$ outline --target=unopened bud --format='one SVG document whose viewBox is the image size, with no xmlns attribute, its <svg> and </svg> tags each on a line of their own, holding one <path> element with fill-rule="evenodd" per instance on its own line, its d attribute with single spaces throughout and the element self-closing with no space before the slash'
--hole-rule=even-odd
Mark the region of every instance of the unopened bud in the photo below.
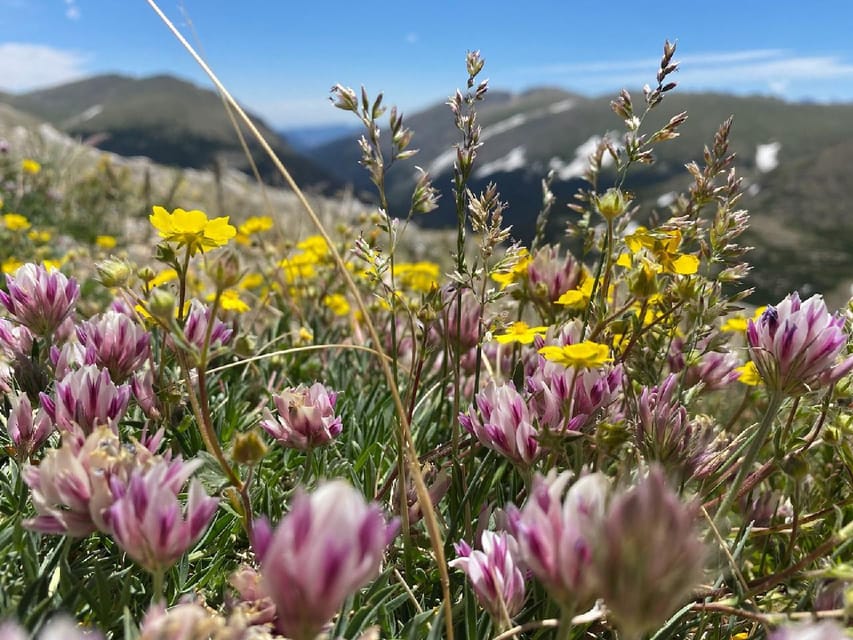
<svg viewBox="0 0 853 640">
<path fill-rule="evenodd" d="M 241 277 L 239 256 L 234 250 L 226 250 L 220 253 L 213 263 L 208 265 L 207 273 L 219 292 L 235 286 L 239 282 Z"/>
<path fill-rule="evenodd" d="M 155 288 L 151 293 L 147 305 L 148 311 L 154 317 L 168 323 L 172 320 L 176 303 L 175 296 L 171 293 L 161 288 Z"/>
<path fill-rule="evenodd" d="M 237 435 L 234 442 L 232 457 L 235 462 L 242 464 L 251 466 L 256 464 L 263 458 L 267 451 L 267 446 L 263 441 L 259 433 L 253 430 L 247 433 L 242 433 Z"/>
<path fill-rule="evenodd" d="M 126 285 L 131 275 L 132 271 L 130 265 L 122 259 L 111 257 L 98 263 L 96 267 L 100 282 L 107 287 L 120 287 Z"/>
<path fill-rule="evenodd" d="M 610 188 L 604 195 L 595 198 L 596 207 L 599 212 L 606 220 L 611 221 L 619 217 L 625 213 L 630 202 L 619 188 Z"/>
</svg>

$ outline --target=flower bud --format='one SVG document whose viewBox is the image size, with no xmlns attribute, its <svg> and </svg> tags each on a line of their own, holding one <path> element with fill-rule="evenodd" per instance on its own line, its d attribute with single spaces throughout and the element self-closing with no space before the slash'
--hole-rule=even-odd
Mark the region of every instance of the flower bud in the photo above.
<svg viewBox="0 0 853 640">
<path fill-rule="evenodd" d="M 174 316 L 174 311 L 176 303 L 175 297 L 172 293 L 161 288 L 156 288 L 152 290 L 148 300 L 147 307 L 150 314 L 154 317 L 167 323 L 171 323 Z"/>
<path fill-rule="evenodd" d="M 246 433 L 242 433 L 237 435 L 234 443 L 232 457 L 237 463 L 251 466 L 257 463 L 263 458 L 267 451 L 267 447 L 256 430 Z"/>
<path fill-rule="evenodd" d="M 610 222 L 624 214 L 631 202 L 619 188 L 610 188 L 604 195 L 595 198 L 595 204 L 600 215 Z"/>
<path fill-rule="evenodd" d="M 111 257 L 100 262 L 95 266 L 101 283 L 106 287 L 121 287 L 127 284 L 132 274 L 131 266 L 125 261 L 116 257 Z"/>
</svg>

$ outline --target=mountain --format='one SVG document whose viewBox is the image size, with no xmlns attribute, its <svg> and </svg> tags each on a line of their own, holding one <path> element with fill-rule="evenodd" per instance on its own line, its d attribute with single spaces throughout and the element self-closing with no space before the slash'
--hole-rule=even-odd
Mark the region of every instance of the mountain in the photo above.
<svg viewBox="0 0 853 640">
<path fill-rule="evenodd" d="M 89 139 L 99 148 L 126 156 L 145 155 L 160 164 L 196 168 L 211 168 L 221 164 L 245 171 L 250 169 L 219 94 L 168 75 L 139 78 L 116 75 L 101 75 L 51 88 L 0 98 L 12 107 L 45 120 L 70 135 Z M 294 149 L 260 119 L 252 115 L 253 121 L 271 144 L 300 185 L 327 189 L 338 185 L 329 174 Z M 251 141 L 249 146 L 263 178 L 273 184 L 279 179 L 275 171 L 257 144 Z M 244 130 L 248 142 L 252 137 Z"/>
<path fill-rule="evenodd" d="M 853 104 L 828 105 L 791 103 L 768 97 L 738 97 L 720 94 L 678 94 L 676 90 L 646 118 L 641 131 L 651 133 L 680 111 L 688 111 L 688 120 L 679 128 L 680 138 L 656 145 L 656 164 L 631 168 L 625 185 L 642 205 L 641 221 L 654 211 L 666 217 L 669 203 L 692 182 L 684 167 L 690 161 L 702 162 L 703 147 L 712 144 L 715 131 L 724 120 L 734 114 L 730 150 L 736 153 L 736 166 L 746 192 L 741 204 L 751 212 L 751 227 L 745 242 L 757 248 L 747 257 L 755 266 L 751 283 L 758 288 L 756 302 L 778 299 L 793 289 L 836 292 L 836 299 L 848 298 L 853 277 L 853 214 L 846 205 L 846 188 L 853 165 Z M 617 143 L 625 125 L 610 109 L 610 97 L 588 98 L 548 87 L 515 95 L 491 91 L 478 106 L 478 119 L 483 129 L 471 187 L 477 192 L 494 180 L 509 208 L 505 218 L 519 240 L 530 240 L 541 201 L 541 179 L 553 168 L 557 175 L 552 188 L 558 198 L 548 231 L 551 241 L 559 240 L 571 213 L 565 206 L 579 187 L 588 156 L 604 133 Z M 418 219 L 419 224 L 440 227 L 452 226 L 456 219 L 451 191 L 452 169 L 459 135 L 447 105 L 438 105 L 406 117 L 404 123 L 414 131 L 411 147 L 421 149 L 412 161 L 390 168 L 386 186 L 392 211 L 404 216 L 415 177 L 414 164 L 428 170 L 443 194 L 438 211 Z M 364 195 L 374 192 L 366 172 L 358 163 L 360 152 L 353 134 L 308 151 L 311 158 Z M 607 185 L 614 177 L 605 173 L 600 184 Z M 634 102 L 642 103 L 642 95 L 637 91 Z"/>
<path fill-rule="evenodd" d="M 313 149 L 329 142 L 355 134 L 359 130 L 354 125 L 322 125 L 288 128 L 279 131 L 279 135 L 285 139 L 295 149 L 299 151 L 306 151 Z"/>
</svg>

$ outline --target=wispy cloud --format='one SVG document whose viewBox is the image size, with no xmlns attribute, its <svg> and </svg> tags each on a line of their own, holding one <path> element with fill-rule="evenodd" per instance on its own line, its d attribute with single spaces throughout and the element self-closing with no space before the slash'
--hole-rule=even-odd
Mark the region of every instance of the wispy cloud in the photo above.
<svg viewBox="0 0 853 640">
<path fill-rule="evenodd" d="M 14 92 L 63 83 L 85 76 L 87 72 L 85 67 L 90 57 L 79 52 L 59 49 L 50 46 L 26 43 L 1 43 L 0 48 L 0 87 L 5 90 Z"/>
<path fill-rule="evenodd" d="M 679 70 L 672 78 L 685 90 L 757 91 L 785 94 L 799 87 L 802 94 L 803 85 L 814 82 L 853 77 L 853 63 L 838 55 L 800 55 L 784 49 L 760 49 L 725 52 L 712 52 L 674 57 L 680 63 Z M 638 59 L 565 64 L 554 64 L 528 68 L 523 71 L 530 78 L 555 80 L 588 91 L 610 90 L 624 86 L 634 87 L 653 82 L 659 59 Z"/>
<path fill-rule="evenodd" d="M 417 43 L 419 39 L 419 35 L 414 32 L 410 32 L 406 34 L 405 38 L 405 42 L 412 45 Z"/>
<path fill-rule="evenodd" d="M 81 15 L 79 7 L 77 4 L 76 0 L 65 0 L 66 9 L 65 14 L 68 19 L 74 21 L 79 20 Z"/>
</svg>

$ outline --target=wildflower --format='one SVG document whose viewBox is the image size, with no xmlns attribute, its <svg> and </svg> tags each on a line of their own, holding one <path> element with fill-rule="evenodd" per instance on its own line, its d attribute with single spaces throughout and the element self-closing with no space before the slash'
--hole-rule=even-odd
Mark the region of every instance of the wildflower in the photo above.
<svg viewBox="0 0 853 640">
<path fill-rule="evenodd" d="M 631 202 L 631 201 L 619 188 L 609 188 L 605 194 L 599 197 L 594 197 L 594 202 L 597 209 L 601 216 L 610 222 L 624 214 Z"/>
<path fill-rule="evenodd" d="M 312 386 L 307 388 L 301 385 L 295 388 L 286 389 L 280 394 L 272 397 L 277 410 L 277 417 L 273 416 L 269 410 L 265 410 L 265 419 L 260 422 L 262 428 L 284 446 L 305 450 L 329 443 L 342 432 L 342 419 L 334 413 L 337 394 L 316 381 Z"/>
<path fill-rule="evenodd" d="M 256 546 L 260 558 L 263 588 L 276 605 L 278 630 L 292 640 L 312 640 L 340 608 L 347 597 L 379 574 L 382 554 L 397 530 L 397 522 L 386 523 L 378 504 L 367 504 L 359 492 L 343 481 L 332 481 L 321 484 L 311 495 L 298 490 L 290 511 L 281 521 L 275 531 Z"/>
<path fill-rule="evenodd" d="M 637 253 L 645 248 L 655 259 L 660 267 L 664 272 L 682 275 L 691 275 L 697 273 L 700 262 L 695 255 L 678 253 L 682 240 L 681 232 L 677 229 L 665 231 L 651 231 L 641 226 L 632 234 L 626 236 L 625 240 L 630 252 Z"/>
<path fill-rule="evenodd" d="M 330 252 L 329 246 L 323 237 L 319 235 L 312 235 L 296 244 L 298 249 L 313 257 L 315 261 L 319 262 L 329 254 Z"/>
<path fill-rule="evenodd" d="M 42 411 L 34 412 L 29 398 L 26 393 L 20 393 L 10 397 L 11 410 L 7 418 L 6 429 L 11 439 L 16 458 L 20 461 L 26 460 L 41 447 L 53 431 L 53 425 L 46 413 Z"/>
<path fill-rule="evenodd" d="M 35 335 L 44 337 L 53 333 L 74 310 L 79 294 L 79 288 L 74 278 L 68 278 L 59 271 L 49 271 L 42 266 L 29 263 L 21 266 L 11 275 L 6 275 L 8 293 L 0 290 L 0 301 L 16 320 L 31 330 Z"/>
<path fill-rule="evenodd" d="M 219 305 L 225 311 L 233 311 L 236 313 L 246 313 L 250 308 L 240 297 L 238 292 L 233 289 L 226 289 L 220 294 Z"/>
<path fill-rule="evenodd" d="M 150 355 L 150 334 L 127 314 L 112 310 L 108 311 L 81 324 L 76 329 L 77 337 L 84 350 L 84 364 L 92 364 L 107 369 L 112 380 L 118 384 L 123 383 L 137 371 Z"/>
<path fill-rule="evenodd" d="M 37 516 L 22 522 L 25 528 L 43 533 L 68 535 L 74 537 L 81 537 L 98 530 L 109 531 L 103 515 L 114 499 L 111 484 L 120 484 L 127 476 L 127 472 L 134 462 L 130 453 L 121 447 L 116 435 L 108 427 L 100 427 L 83 441 L 64 437 L 60 448 L 49 450 L 38 466 L 26 465 L 23 470 L 23 478 L 30 490 Z"/>
<path fill-rule="evenodd" d="M 476 436 L 483 445 L 498 452 L 517 464 L 530 465 L 539 454 L 538 434 L 531 421 L 527 405 L 513 385 L 509 384 L 496 385 L 491 381 L 486 388 L 476 394 L 473 404 L 466 413 L 460 413 L 458 418 L 461 425 L 470 433 Z"/>
<path fill-rule="evenodd" d="M 544 335 L 548 327 L 542 326 L 529 327 L 524 321 L 513 322 L 507 329 L 505 333 L 496 335 L 495 339 L 498 343 L 503 344 L 513 343 L 528 344 L 532 343 L 536 335 Z"/>
<path fill-rule="evenodd" d="M 248 236 L 269 230 L 273 227 L 273 220 L 268 216 L 250 216 L 244 223 L 238 227 L 239 233 Z"/>
<path fill-rule="evenodd" d="M 595 280 L 592 276 L 585 276 L 581 281 L 578 287 L 564 292 L 556 301 L 557 304 L 568 307 L 572 309 L 584 309 L 587 305 L 592 294 L 592 290 Z"/>
<path fill-rule="evenodd" d="M 131 388 L 127 385 L 116 386 L 111 379 L 108 370 L 90 364 L 69 373 L 60 381 L 56 383 L 54 399 L 44 393 L 40 393 L 41 403 L 44 409 L 58 428 L 80 435 L 87 436 L 99 426 L 105 425 L 117 433 L 117 425 L 127 409 Z"/>
<path fill-rule="evenodd" d="M 23 172 L 32 175 L 36 175 L 41 171 L 42 167 L 40 163 L 32 159 L 26 158 L 21 161 L 21 168 Z"/>
<path fill-rule="evenodd" d="M 609 355 L 609 347 L 605 344 L 588 341 L 578 343 L 559 346 L 550 345 L 540 348 L 539 352 L 546 360 L 560 364 L 566 367 L 587 368 L 597 366 L 613 360 Z"/>
<path fill-rule="evenodd" d="M 698 429 L 698 425 L 690 421 L 685 406 L 679 402 L 676 393 L 678 386 L 678 376 L 670 373 L 660 386 L 643 388 L 639 399 L 635 432 L 638 447 L 646 459 L 658 462 L 666 469 L 689 474 L 695 467 L 699 457 L 703 453 L 706 443 Z"/>
<path fill-rule="evenodd" d="M 739 374 L 738 381 L 739 381 L 748 386 L 756 386 L 761 383 L 761 376 L 754 362 L 749 360 L 745 365 L 736 368 L 735 371 Z"/>
<path fill-rule="evenodd" d="M 798 394 L 834 383 L 853 369 L 853 355 L 836 363 L 848 340 L 844 330 L 844 319 L 840 314 L 830 315 L 821 296 L 815 295 L 802 303 L 797 293 L 788 295 L 777 307 L 769 306 L 757 321 L 749 320 L 747 338 L 751 359 L 764 382 L 770 389 L 790 395 Z"/>
<path fill-rule="evenodd" d="M 345 316 L 349 314 L 350 310 L 350 306 L 346 298 L 340 294 L 325 295 L 322 301 L 323 305 L 330 309 L 335 316 Z"/>
<path fill-rule="evenodd" d="M 315 266 L 318 262 L 317 258 L 314 254 L 308 253 L 298 253 L 279 262 L 278 266 L 282 268 L 287 282 L 292 283 L 301 280 L 313 278 L 316 274 Z"/>
<path fill-rule="evenodd" d="M 49 242 L 52 238 L 52 232 L 45 230 L 39 230 L 33 229 L 28 232 L 28 238 L 33 242 L 37 244 L 45 244 Z"/>
<path fill-rule="evenodd" d="M 626 638 L 637 638 L 659 625 L 679 606 L 701 579 L 704 559 L 704 548 L 696 532 L 694 509 L 681 503 L 675 493 L 667 486 L 662 471 L 654 469 L 637 486 L 613 499 L 602 522 L 596 560 L 599 587 L 616 624 Z"/>
<path fill-rule="evenodd" d="M 526 270 L 527 284 L 532 296 L 549 304 L 556 302 L 564 292 L 577 288 L 584 273 L 583 267 L 569 252 L 561 260 L 558 247 L 544 247 L 537 251 L 529 263 Z"/>
<path fill-rule="evenodd" d="M 149 216 L 150 222 L 158 231 L 161 238 L 187 248 L 190 254 L 201 252 L 227 244 L 228 240 L 236 236 L 236 229 L 230 225 L 228 217 L 220 217 L 209 220 L 204 212 L 197 210 L 186 211 L 177 207 L 171 214 L 161 206 L 153 206 L 153 214 Z"/>
<path fill-rule="evenodd" d="M 131 558 L 151 573 L 160 572 L 172 566 L 188 548 L 197 541 L 210 522 L 218 506 L 218 500 L 207 495 L 197 479 L 191 481 L 188 492 L 188 499 L 184 516 L 177 495 L 190 475 L 201 462 L 169 462 L 161 459 L 146 469 L 135 468 L 114 502 L 105 515 L 105 519 L 115 540 Z"/>
<path fill-rule="evenodd" d="M 720 331 L 738 333 L 746 333 L 748 326 L 748 320 L 745 316 L 735 315 L 727 318 L 723 323 Z M 768 307 L 762 306 L 757 308 L 753 316 L 752 320 L 757 321 Z"/>
<path fill-rule="evenodd" d="M 7 620 L 0 624 L 0 640 L 26 640 L 32 637 L 38 640 L 100 640 L 104 637 L 96 631 L 82 628 L 75 622 L 64 615 L 53 616 L 41 629 L 37 635 L 32 636 L 23 628 L 13 621 Z"/>
<path fill-rule="evenodd" d="M 464 540 L 454 545 L 458 557 L 449 562 L 449 566 L 460 569 L 465 572 L 481 606 L 488 611 L 495 620 L 506 623 L 520 611 L 525 599 L 525 587 L 524 578 L 517 559 L 518 544 L 513 536 L 505 532 L 482 531 L 481 540 L 482 550 L 473 550 Z"/>
<path fill-rule="evenodd" d="M 148 608 L 139 631 L 139 640 L 189 640 L 205 638 L 226 638 L 239 637 L 235 630 L 229 630 L 225 619 L 201 604 L 193 602 L 184 602 L 168 609 L 160 601 Z"/>
<path fill-rule="evenodd" d="M 132 377 L 130 383 L 132 392 L 137 403 L 148 418 L 157 419 L 161 416 L 159 400 L 153 387 L 153 374 L 150 368 L 146 368 L 144 371 Z"/>
<path fill-rule="evenodd" d="M 3 215 L 3 220 L 5 227 L 11 231 L 20 231 L 29 229 L 31 225 L 27 218 L 25 216 L 15 213 L 8 213 Z"/>
<path fill-rule="evenodd" d="M 598 473 L 582 476 L 563 494 L 572 476 L 567 472 L 558 475 L 553 471 L 546 477 L 536 475 L 530 496 L 520 511 L 512 505 L 508 508 L 510 530 L 517 540 L 520 558 L 546 588 L 551 596 L 563 607 L 583 606 L 594 598 L 596 590 L 596 574 L 593 567 L 594 551 L 599 526 L 604 514 L 607 485 L 605 477 Z"/>
<path fill-rule="evenodd" d="M 421 293 L 428 293 L 433 289 L 438 287 L 438 282 L 440 275 L 440 266 L 432 262 L 422 261 L 415 263 L 395 263 L 393 272 L 396 283 L 399 287 Z"/>
<path fill-rule="evenodd" d="M 116 247 L 117 241 L 115 237 L 110 235 L 97 235 L 95 239 L 95 245 L 100 248 L 108 250 Z"/>
<path fill-rule="evenodd" d="M 211 320 L 211 309 L 194 298 L 190 303 L 189 310 L 183 330 L 184 338 L 188 344 L 193 346 L 200 351 L 203 347 L 208 330 L 208 325 Z M 233 335 L 233 330 L 217 318 L 214 318 L 209 338 L 209 349 L 213 350 L 228 343 Z"/>
<path fill-rule="evenodd" d="M 522 248 L 511 263 L 506 265 L 504 268 L 492 273 L 490 277 L 501 286 L 501 289 L 505 289 L 509 285 L 520 282 L 526 275 L 531 261 L 531 257 L 526 249 Z"/>
<path fill-rule="evenodd" d="M 623 372 L 621 364 L 611 368 L 597 367 L 583 370 L 567 369 L 562 365 L 549 362 L 540 356 L 536 364 L 526 378 L 525 387 L 530 394 L 529 406 L 537 418 L 540 428 L 545 428 L 554 433 L 577 432 L 587 426 L 596 414 L 605 409 L 615 401 L 622 386 Z"/>
</svg>

